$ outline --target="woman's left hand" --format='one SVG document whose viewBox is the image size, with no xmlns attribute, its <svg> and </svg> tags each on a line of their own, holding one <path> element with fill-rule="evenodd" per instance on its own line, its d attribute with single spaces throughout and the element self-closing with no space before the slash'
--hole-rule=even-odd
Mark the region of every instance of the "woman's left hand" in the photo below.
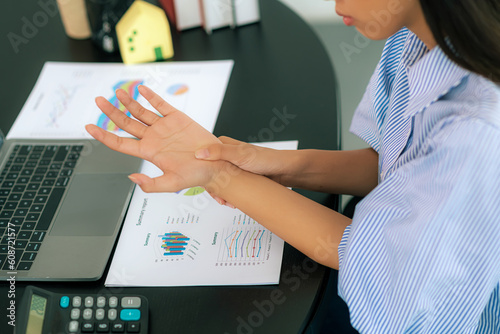
<svg viewBox="0 0 500 334">
<path fill-rule="evenodd" d="M 96 98 L 96 104 L 118 127 L 136 137 L 137 139 L 120 137 L 91 124 L 86 126 L 87 131 L 97 140 L 114 150 L 150 161 L 162 170 L 165 175 L 155 178 L 151 178 L 143 174 L 133 174 L 129 176 L 132 181 L 136 183 L 146 192 L 172 192 L 195 186 L 205 186 L 212 182 L 222 169 L 224 162 L 203 161 L 196 159 L 194 153 L 198 148 L 220 142 L 216 137 L 182 112 L 176 109 L 164 101 L 161 97 L 145 86 L 139 86 L 139 92 L 162 116 L 158 115 L 142 106 L 134 100 L 123 90 L 116 90 L 116 96 L 137 120 L 131 118 L 115 107 L 103 97 Z"/>
</svg>

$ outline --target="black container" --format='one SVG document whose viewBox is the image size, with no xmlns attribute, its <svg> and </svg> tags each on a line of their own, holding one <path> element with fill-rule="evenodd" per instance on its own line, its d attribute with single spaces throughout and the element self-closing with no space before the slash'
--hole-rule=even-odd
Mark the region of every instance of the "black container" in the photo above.
<svg viewBox="0 0 500 334">
<path fill-rule="evenodd" d="M 92 32 L 92 40 L 95 45 L 106 53 L 115 53 L 119 52 L 116 30 L 116 25 L 120 19 L 135 0 L 86 0 L 86 5 Z"/>
</svg>

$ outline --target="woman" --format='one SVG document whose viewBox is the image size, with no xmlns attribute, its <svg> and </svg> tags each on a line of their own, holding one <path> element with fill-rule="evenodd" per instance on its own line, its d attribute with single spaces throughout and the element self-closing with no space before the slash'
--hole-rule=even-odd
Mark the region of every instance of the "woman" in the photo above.
<svg viewBox="0 0 500 334">
<path fill-rule="evenodd" d="M 354 117 L 351 130 L 367 142 L 371 148 L 354 151 L 336 152 L 311 150 L 281 151 L 260 148 L 227 138 L 218 139 L 145 87 L 140 87 L 140 93 L 165 117 L 160 117 L 142 107 L 120 90 L 116 95 L 141 123 L 128 118 L 101 97 L 96 99 L 98 106 L 120 127 L 141 140 L 123 139 L 89 124 L 87 129 L 91 135 L 113 149 L 151 161 L 164 171 L 164 175 L 153 179 L 139 173 L 129 177 L 146 192 L 174 191 L 193 186 L 204 186 L 221 203 L 231 203 L 310 257 L 323 264 L 339 270 L 339 294 L 348 304 L 352 326 L 362 333 L 498 333 L 500 329 L 500 90 L 500 3 L 491 0 L 338 0 L 335 8 L 346 24 L 354 26 L 367 37 L 373 39 L 388 39 L 380 61 Z M 357 207 L 352 220 L 301 196 L 285 187 L 294 187 L 328 192 L 366 196 Z"/>
</svg>

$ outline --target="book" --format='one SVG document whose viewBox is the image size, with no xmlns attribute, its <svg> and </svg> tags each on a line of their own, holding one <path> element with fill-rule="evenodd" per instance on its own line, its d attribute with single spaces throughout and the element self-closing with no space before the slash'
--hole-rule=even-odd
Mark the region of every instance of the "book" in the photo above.
<svg viewBox="0 0 500 334">
<path fill-rule="evenodd" d="M 200 0 L 200 4 L 202 12 L 202 18 L 203 26 L 205 30 L 208 34 L 211 34 L 213 30 L 229 26 L 234 28 L 233 0 Z"/>
<path fill-rule="evenodd" d="M 202 26 L 209 35 L 214 30 L 227 27 L 233 28 L 240 26 L 257 22 L 260 20 L 260 9 L 258 0 L 159 0 L 160 4 L 166 12 L 169 19 L 175 26 L 178 31 Z"/>
<path fill-rule="evenodd" d="M 234 26 L 240 26 L 257 22 L 260 20 L 260 9 L 258 0 L 232 0 L 232 3 L 234 15 Z"/>
<path fill-rule="evenodd" d="M 202 25 L 201 10 L 199 0 L 159 0 L 160 5 L 163 7 L 166 12 L 169 19 L 175 26 L 178 31 L 199 27 Z"/>
</svg>

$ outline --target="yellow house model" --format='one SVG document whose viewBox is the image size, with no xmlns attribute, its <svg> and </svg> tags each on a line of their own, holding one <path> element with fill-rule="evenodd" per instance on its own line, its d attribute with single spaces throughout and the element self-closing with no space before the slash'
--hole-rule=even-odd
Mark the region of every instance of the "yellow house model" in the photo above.
<svg viewBox="0 0 500 334">
<path fill-rule="evenodd" d="M 174 53 L 173 49 L 170 29 L 168 21 L 164 11 L 160 8 L 144 1 L 136 0 L 125 13 L 116 26 L 117 35 L 120 52 L 124 63 L 130 64 L 157 61 L 167 59 L 173 57 Z"/>
</svg>

